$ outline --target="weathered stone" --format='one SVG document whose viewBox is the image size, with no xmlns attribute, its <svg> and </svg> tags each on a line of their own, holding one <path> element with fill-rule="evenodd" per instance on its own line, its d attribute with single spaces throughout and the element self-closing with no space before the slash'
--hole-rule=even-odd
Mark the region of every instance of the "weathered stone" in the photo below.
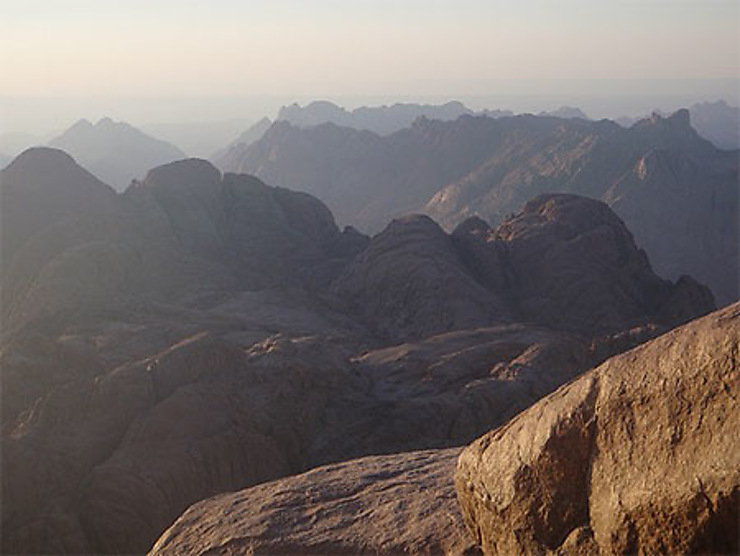
<svg viewBox="0 0 740 556">
<path fill-rule="evenodd" d="M 457 492 L 468 527 L 487 554 L 540 554 L 552 551 L 568 555 L 586 552 L 655 554 L 734 553 L 738 550 L 738 503 L 740 499 L 740 446 L 737 433 L 740 417 L 737 401 L 740 330 L 740 304 L 736 304 L 666 334 L 623 355 L 617 356 L 526 410 L 504 426 L 490 432 L 465 449 L 460 458 L 456 478 Z"/>
</svg>

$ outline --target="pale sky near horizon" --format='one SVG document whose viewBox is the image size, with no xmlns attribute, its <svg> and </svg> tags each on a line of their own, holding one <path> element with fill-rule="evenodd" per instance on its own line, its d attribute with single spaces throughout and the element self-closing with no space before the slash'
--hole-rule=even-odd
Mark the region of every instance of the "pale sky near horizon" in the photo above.
<svg viewBox="0 0 740 556">
<path fill-rule="evenodd" d="M 740 73 L 740 2 L 736 0 L 219 0 L 0 0 L 0 62 L 3 74 L 0 97 L 31 98 L 226 96 L 270 94 L 283 96 L 372 95 L 486 95 L 498 81 L 658 80 L 737 79 Z"/>
</svg>

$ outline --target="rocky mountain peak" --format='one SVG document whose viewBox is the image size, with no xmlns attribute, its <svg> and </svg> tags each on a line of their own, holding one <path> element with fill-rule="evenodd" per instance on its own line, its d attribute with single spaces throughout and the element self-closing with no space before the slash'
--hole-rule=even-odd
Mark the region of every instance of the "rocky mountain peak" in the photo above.
<svg viewBox="0 0 740 556">
<path fill-rule="evenodd" d="M 688 136 L 698 139 L 698 135 L 691 125 L 690 114 L 687 109 L 683 108 L 678 110 L 669 116 L 664 116 L 657 112 L 655 112 L 648 118 L 641 120 L 634 124 L 633 129 L 638 129 L 655 133 L 659 133 L 666 136 L 666 138 L 671 137 L 675 140 Z"/>
<path fill-rule="evenodd" d="M 604 202 L 569 194 L 543 194 L 526 203 L 521 213 L 515 217 L 503 223 L 497 230 L 497 237 L 508 241 L 533 236 L 541 236 L 546 228 L 546 235 L 552 237 L 558 236 L 564 239 L 586 233 L 598 227 L 605 226 L 614 229 L 617 234 L 631 239 L 631 235 L 623 223 Z"/>
</svg>

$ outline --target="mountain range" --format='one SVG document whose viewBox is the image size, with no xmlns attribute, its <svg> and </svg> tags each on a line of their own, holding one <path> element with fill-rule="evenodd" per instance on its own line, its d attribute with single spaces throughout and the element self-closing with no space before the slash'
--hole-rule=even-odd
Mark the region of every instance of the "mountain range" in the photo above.
<svg viewBox="0 0 740 556">
<path fill-rule="evenodd" d="M 451 101 L 441 105 L 401 103 L 370 107 L 359 107 L 351 111 L 328 101 L 315 101 L 303 106 L 296 104 L 285 106 L 279 111 L 276 121 L 286 121 L 299 128 L 313 127 L 325 123 L 331 123 L 340 126 L 369 130 L 382 135 L 386 135 L 410 126 L 419 116 L 443 121 L 454 120 L 464 114 L 470 114 L 474 112 L 457 101 Z"/>
<path fill-rule="evenodd" d="M 549 192 L 569 192 L 605 201 L 623 218 L 660 273 L 675 278 L 688 273 L 709 284 L 721 305 L 738 298 L 738 153 L 717 149 L 690 126 L 688 111 L 682 110 L 667 118 L 656 115 L 625 129 L 613 122 L 533 116 L 491 118 L 465 115 L 454 121 L 417 120 L 412 127 L 384 136 L 329 124 L 303 129 L 278 121 L 257 142 L 233 149 L 222 161 L 223 170 L 251 173 L 273 184 L 309 192 L 326 202 L 340 222 L 374 234 L 392 219 L 406 213 L 425 212 L 450 230 L 470 216 L 479 216 L 493 225 L 503 222 L 533 195 Z"/>
<path fill-rule="evenodd" d="M 627 227 L 607 204 L 575 194 L 537 194 L 495 228 L 473 216 L 447 233 L 427 215 L 410 215 L 393 221 L 371 239 L 352 228 L 339 229 L 329 208 L 311 195 L 268 185 L 253 176 L 220 172 L 205 160 L 187 159 L 156 167 L 119 194 L 59 150 L 39 147 L 25 152 L 0 173 L 0 207 L 2 211 L 2 435 L 2 551 L 8 553 L 142 553 L 192 504 L 212 496 L 363 456 L 379 456 L 356 468 L 365 484 L 390 478 L 381 455 L 461 446 L 496 427 L 598 363 L 715 309 L 711 291 L 688 276 L 672 282 L 657 275 Z M 441 462 L 413 468 L 424 456 L 396 456 L 398 468 L 421 480 L 427 468 L 450 494 L 452 451 Z M 282 547 L 290 551 L 328 549 L 330 544 Z M 461 531 L 459 517 L 448 512 L 450 531 Z M 695 388 L 714 391 L 714 381 Z M 689 345 L 682 335 L 674 345 Z"/>
</svg>

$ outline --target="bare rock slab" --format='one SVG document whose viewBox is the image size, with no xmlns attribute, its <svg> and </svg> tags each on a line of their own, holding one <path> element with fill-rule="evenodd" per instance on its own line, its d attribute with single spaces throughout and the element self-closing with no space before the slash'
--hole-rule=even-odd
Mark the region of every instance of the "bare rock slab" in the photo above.
<svg viewBox="0 0 740 556">
<path fill-rule="evenodd" d="M 237 492 L 222 495 L 194 504 L 163 534 L 151 550 L 150 555 L 201 554 L 388 554 L 477 554 L 472 538 L 465 529 L 456 500 L 452 478 L 459 448 L 367 457 L 322 467 L 300 475 L 278 480 Z"/>
</svg>

